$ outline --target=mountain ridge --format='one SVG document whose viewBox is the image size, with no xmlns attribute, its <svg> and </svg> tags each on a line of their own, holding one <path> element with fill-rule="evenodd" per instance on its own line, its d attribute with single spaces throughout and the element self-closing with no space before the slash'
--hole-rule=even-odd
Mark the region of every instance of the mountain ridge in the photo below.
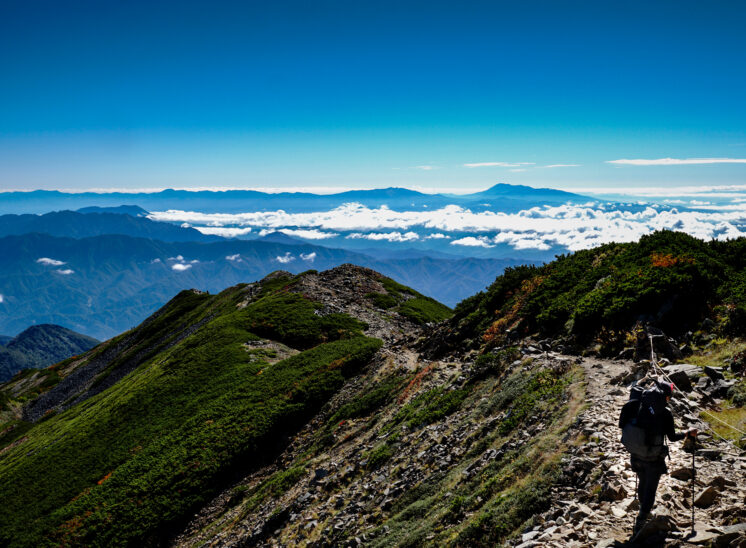
<svg viewBox="0 0 746 548">
<path fill-rule="evenodd" d="M 140 207 L 150 211 L 191 208 L 196 211 L 209 212 L 231 212 L 246 211 L 250 202 L 252 210 L 264 210 L 268 208 L 303 211 L 321 207 L 330 209 L 351 201 L 378 207 L 385 204 L 391 207 L 409 206 L 413 203 L 417 206 L 440 207 L 451 204 L 474 204 L 488 196 L 498 195 L 507 200 L 512 188 L 518 193 L 512 205 L 509 200 L 503 204 L 524 207 L 532 200 L 535 204 L 537 196 L 547 199 L 552 203 L 564 203 L 568 201 L 589 201 L 587 197 L 569 192 L 516 185 L 498 184 L 484 191 L 468 194 L 429 194 L 404 188 L 391 188 L 345 191 L 332 194 L 317 194 L 306 192 L 286 192 L 272 193 L 250 190 L 196 191 L 167 189 L 151 193 L 123 193 L 119 192 L 101 193 L 67 193 L 60 191 L 40 190 L 20 192 L 0 192 L 0 213 L 42 213 L 55 210 L 86 207 L 109 207 L 135 203 Z"/>
</svg>

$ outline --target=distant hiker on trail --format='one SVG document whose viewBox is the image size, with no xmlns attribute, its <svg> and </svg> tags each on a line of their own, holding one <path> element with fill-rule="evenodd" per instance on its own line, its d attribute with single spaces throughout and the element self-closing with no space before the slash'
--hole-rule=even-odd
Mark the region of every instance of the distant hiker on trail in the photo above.
<svg viewBox="0 0 746 548">
<path fill-rule="evenodd" d="M 632 387 L 629 401 L 623 406 L 619 420 L 619 425 L 622 430 L 622 442 L 631 454 L 631 466 L 638 476 L 639 482 L 637 493 L 640 506 L 634 529 L 635 533 L 641 529 L 647 519 L 654 504 L 656 492 L 661 475 L 668 472 L 665 461 L 669 453 L 664 437 L 672 441 L 678 441 L 690 436 L 694 438 L 697 434 L 697 429 L 690 429 L 687 433 L 675 431 L 673 417 L 670 410 L 666 407 L 673 393 L 674 385 L 657 381 L 653 387 L 643 391 L 639 384 Z"/>
</svg>

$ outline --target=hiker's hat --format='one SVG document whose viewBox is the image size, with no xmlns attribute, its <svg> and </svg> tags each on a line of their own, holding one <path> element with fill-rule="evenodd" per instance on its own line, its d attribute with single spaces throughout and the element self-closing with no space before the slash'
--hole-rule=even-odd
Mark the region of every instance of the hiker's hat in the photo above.
<svg viewBox="0 0 746 548">
<path fill-rule="evenodd" d="M 657 383 L 659 388 L 663 393 L 666 397 L 672 397 L 672 396 L 674 389 L 674 385 L 673 383 L 665 382 L 660 382 L 660 381 Z"/>
</svg>

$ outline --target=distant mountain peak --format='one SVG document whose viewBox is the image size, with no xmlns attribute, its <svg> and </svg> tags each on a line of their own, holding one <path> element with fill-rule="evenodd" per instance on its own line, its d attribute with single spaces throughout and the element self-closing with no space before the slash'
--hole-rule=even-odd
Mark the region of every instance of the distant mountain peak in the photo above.
<svg viewBox="0 0 746 548">
<path fill-rule="evenodd" d="M 99 344 L 98 340 L 55 324 L 37 324 L 29 327 L 13 338 L 0 337 L 3 341 L 0 347 L 0 382 L 7 380 L 20 370 L 30 368 L 42 368 L 53 364 L 69 357 L 88 350 Z"/>
<path fill-rule="evenodd" d="M 291 237 L 284 233 L 279 231 L 274 231 L 276 232 L 271 232 L 257 238 L 257 241 L 276 243 L 291 245 L 301 245 L 305 243 L 302 240 Z"/>
<path fill-rule="evenodd" d="M 555 196 L 579 196 L 573 193 L 555 189 L 547 188 L 537 188 L 524 185 L 516 185 L 505 183 L 498 183 L 485 190 L 472 195 L 487 196 L 524 196 L 534 194 L 544 196 L 550 195 Z"/>
<path fill-rule="evenodd" d="M 104 207 L 100 206 L 90 206 L 77 209 L 76 212 L 85 214 L 96 213 L 110 213 L 128 215 L 135 217 L 144 217 L 148 215 L 148 211 L 137 205 L 121 205 L 119 206 Z"/>
</svg>

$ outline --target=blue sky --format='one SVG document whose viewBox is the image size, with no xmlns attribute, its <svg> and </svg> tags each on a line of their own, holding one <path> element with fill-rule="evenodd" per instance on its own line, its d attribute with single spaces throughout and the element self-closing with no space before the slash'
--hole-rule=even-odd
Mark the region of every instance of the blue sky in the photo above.
<svg viewBox="0 0 746 548">
<path fill-rule="evenodd" d="M 500 182 L 576 189 L 663 186 L 746 185 L 746 149 L 746 4 L 739 2 L 236 2 L 10 2 L 0 3 L 0 185 L 2 189 L 63 188 L 264 187 L 365 187 L 402 186 L 439 190 L 482 188 Z M 617 160 L 657 160 L 730 159 L 726 162 L 649 165 L 609 162 Z"/>
</svg>

